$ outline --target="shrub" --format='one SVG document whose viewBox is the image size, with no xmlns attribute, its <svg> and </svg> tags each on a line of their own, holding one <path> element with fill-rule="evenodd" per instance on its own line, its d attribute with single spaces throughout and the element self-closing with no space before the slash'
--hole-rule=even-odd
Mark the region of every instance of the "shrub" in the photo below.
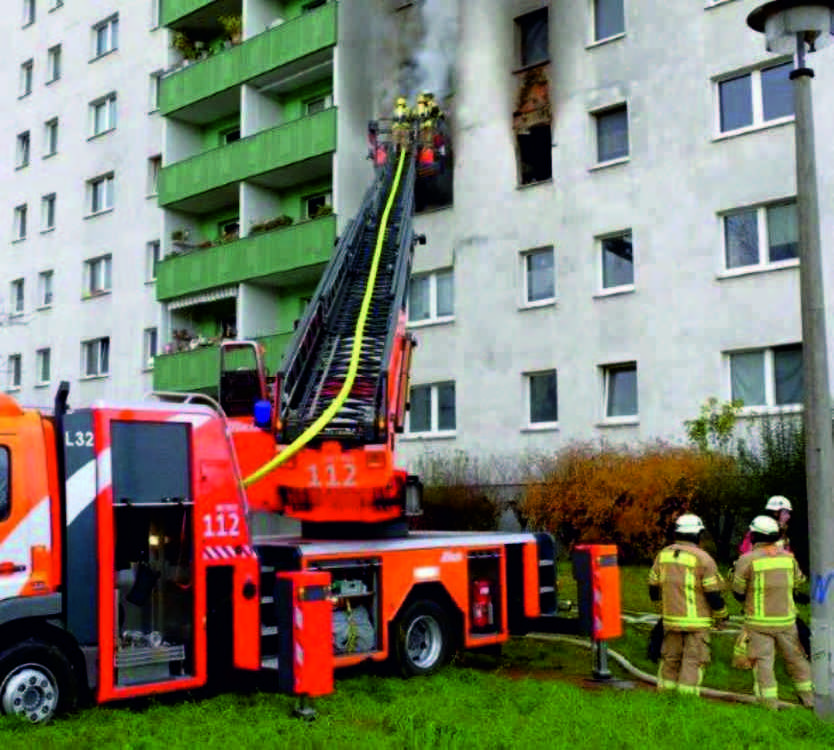
<svg viewBox="0 0 834 750">
<path fill-rule="evenodd" d="M 488 496 L 486 476 L 489 470 L 481 466 L 480 462 L 461 451 L 457 451 L 452 454 L 424 454 L 417 459 L 415 469 L 424 484 L 423 501 L 423 515 L 412 519 L 412 528 L 417 529 L 472 531 L 496 529 L 500 507 Z"/>
<path fill-rule="evenodd" d="M 530 487 L 523 501 L 522 511 L 533 527 L 551 531 L 567 549 L 578 543 L 604 542 L 617 544 L 622 560 L 630 562 L 646 562 L 669 540 L 674 520 L 681 512 L 691 509 L 700 503 L 709 484 L 708 479 L 717 473 L 731 470 L 732 459 L 707 455 L 695 450 L 657 442 L 634 449 L 597 446 L 586 443 L 573 444 L 558 454 L 554 467 L 541 484 Z"/>
</svg>

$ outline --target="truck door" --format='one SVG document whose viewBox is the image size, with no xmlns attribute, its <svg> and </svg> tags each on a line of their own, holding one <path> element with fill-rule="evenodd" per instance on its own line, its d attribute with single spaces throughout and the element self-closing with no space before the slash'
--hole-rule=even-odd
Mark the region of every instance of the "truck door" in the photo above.
<svg viewBox="0 0 834 750">
<path fill-rule="evenodd" d="M 50 542 L 49 499 L 44 478 L 45 466 L 35 467 L 38 458 L 43 458 L 43 452 L 35 447 L 24 445 L 20 434 L 0 431 L 0 600 L 38 592 L 28 590 L 27 585 L 32 574 L 33 550 L 36 546 L 46 550 Z"/>
</svg>

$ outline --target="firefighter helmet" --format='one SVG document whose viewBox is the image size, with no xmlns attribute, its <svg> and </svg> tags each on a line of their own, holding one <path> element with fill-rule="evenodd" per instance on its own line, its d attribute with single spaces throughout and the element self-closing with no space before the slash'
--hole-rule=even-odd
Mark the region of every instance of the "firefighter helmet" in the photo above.
<svg viewBox="0 0 834 750">
<path fill-rule="evenodd" d="M 696 535 L 705 529 L 703 522 L 696 514 L 686 513 L 677 518 L 675 525 L 675 529 L 676 533 L 688 535 Z"/>
<path fill-rule="evenodd" d="M 769 516 L 761 515 L 754 518 L 749 527 L 749 530 L 754 533 L 766 536 L 777 536 L 779 533 L 779 526 L 776 520 Z"/>
<path fill-rule="evenodd" d="M 398 97 L 396 101 L 397 106 L 404 106 L 408 103 L 405 97 Z"/>
<path fill-rule="evenodd" d="M 769 498 L 764 510 L 777 512 L 783 510 L 792 511 L 792 503 L 785 497 L 780 495 L 776 495 Z"/>
</svg>

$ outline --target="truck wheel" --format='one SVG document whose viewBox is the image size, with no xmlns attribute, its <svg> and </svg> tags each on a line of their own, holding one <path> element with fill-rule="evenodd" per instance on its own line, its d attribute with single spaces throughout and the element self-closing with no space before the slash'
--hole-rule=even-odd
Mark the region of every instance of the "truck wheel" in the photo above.
<svg viewBox="0 0 834 750">
<path fill-rule="evenodd" d="M 419 600 L 410 604 L 398 617 L 394 625 L 394 639 L 395 659 L 402 673 L 406 676 L 422 675 L 431 673 L 447 662 L 450 652 L 450 629 L 448 617 L 444 609 L 431 600 Z"/>
<path fill-rule="evenodd" d="M 53 645 L 31 639 L 10 647 L 0 654 L 0 707 L 5 715 L 16 715 L 35 723 L 46 723 L 58 712 L 71 709 L 75 704 L 77 697 L 77 687 L 69 661 L 63 653 Z"/>
</svg>

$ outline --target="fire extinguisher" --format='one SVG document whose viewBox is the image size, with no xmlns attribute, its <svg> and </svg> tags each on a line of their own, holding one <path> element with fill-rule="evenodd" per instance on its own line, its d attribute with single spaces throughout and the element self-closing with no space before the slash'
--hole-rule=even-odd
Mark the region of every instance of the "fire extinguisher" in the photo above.
<svg viewBox="0 0 834 750">
<path fill-rule="evenodd" d="M 486 580 L 480 579 L 473 582 L 472 611 L 472 619 L 473 627 L 479 629 L 487 628 L 493 624 L 493 608 L 490 582 Z"/>
</svg>

